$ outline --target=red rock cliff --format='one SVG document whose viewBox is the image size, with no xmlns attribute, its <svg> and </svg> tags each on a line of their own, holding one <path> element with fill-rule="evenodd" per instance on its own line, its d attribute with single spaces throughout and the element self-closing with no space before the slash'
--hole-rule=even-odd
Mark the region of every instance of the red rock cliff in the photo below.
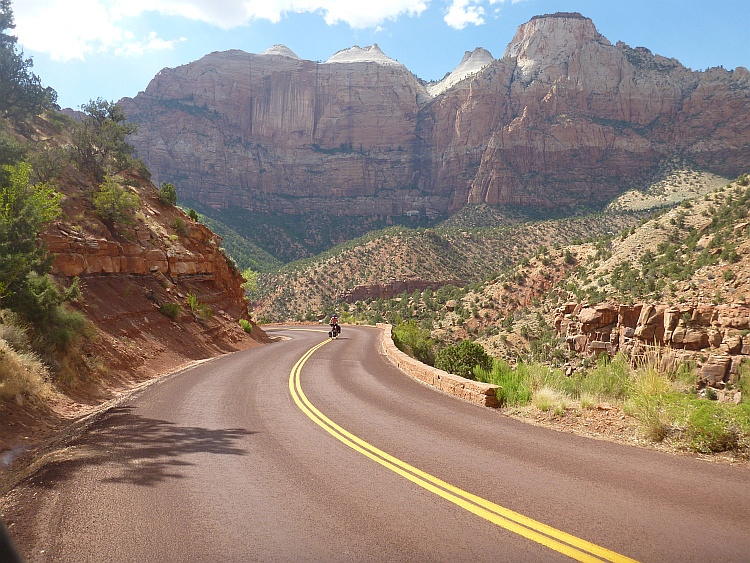
<svg viewBox="0 0 750 563">
<path fill-rule="evenodd" d="M 613 45 L 598 33 L 592 21 L 578 14 L 539 15 L 520 27 L 501 59 L 494 61 L 483 48 L 468 54 L 447 81 L 426 85 L 375 47 L 342 51 L 323 64 L 302 60 L 281 46 L 256 56 L 238 51 L 216 52 L 186 66 L 161 71 L 138 97 L 121 101 L 128 115 L 141 126 L 132 142 L 157 179 L 177 182 L 182 197 L 217 208 L 237 206 L 255 210 L 294 213 L 316 210 L 348 215 L 398 215 L 414 209 L 441 214 L 477 202 L 552 208 L 582 204 L 600 205 L 649 176 L 665 161 L 678 155 L 728 177 L 741 173 L 750 159 L 750 73 L 745 69 L 694 72 L 675 61 L 620 43 Z"/>
</svg>

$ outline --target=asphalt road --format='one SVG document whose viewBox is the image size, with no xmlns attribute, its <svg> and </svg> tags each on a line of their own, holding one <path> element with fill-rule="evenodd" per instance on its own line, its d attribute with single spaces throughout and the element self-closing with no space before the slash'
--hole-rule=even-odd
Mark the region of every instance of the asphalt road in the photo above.
<svg viewBox="0 0 750 563">
<path fill-rule="evenodd" d="M 16 488 L 4 502 L 3 518 L 20 551 L 30 561 L 567 561 L 750 561 L 750 470 L 590 439 L 528 425 L 430 389 L 399 372 L 379 353 L 377 329 L 345 326 L 340 339 L 329 341 L 323 328 L 276 330 L 290 339 L 206 362 L 156 383 L 106 413 L 57 452 L 36 474 Z"/>
</svg>

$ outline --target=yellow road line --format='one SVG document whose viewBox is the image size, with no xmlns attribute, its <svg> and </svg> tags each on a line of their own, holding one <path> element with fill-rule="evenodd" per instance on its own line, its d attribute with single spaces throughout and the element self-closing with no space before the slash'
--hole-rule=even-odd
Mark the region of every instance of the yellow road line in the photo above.
<svg viewBox="0 0 750 563">
<path fill-rule="evenodd" d="M 340 441 L 360 453 L 429 491 L 495 524 L 579 561 L 586 562 L 596 562 L 607 561 L 620 563 L 635 562 L 635 560 L 539 522 L 455 487 L 369 444 L 337 425 L 320 412 L 307 398 L 301 388 L 300 377 L 301 369 L 312 354 L 331 340 L 325 340 L 306 352 L 295 365 L 290 373 L 289 388 L 294 401 L 303 412 L 314 422 Z"/>
</svg>

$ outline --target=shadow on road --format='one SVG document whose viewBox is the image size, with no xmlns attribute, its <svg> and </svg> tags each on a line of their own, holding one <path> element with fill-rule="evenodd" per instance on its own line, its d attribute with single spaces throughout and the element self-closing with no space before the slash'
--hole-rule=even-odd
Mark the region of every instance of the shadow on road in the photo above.
<svg viewBox="0 0 750 563">
<path fill-rule="evenodd" d="M 170 422 L 144 417 L 133 412 L 134 408 L 129 406 L 111 409 L 79 435 L 73 437 L 62 446 L 46 454 L 42 466 L 30 479 L 34 486 L 51 487 L 58 483 L 72 478 L 77 471 L 94 466 L 107 466 L 102 482 L 125 483 L 151 487 L 165 479 L 186 477 L 179 469 L 195 464 L 187 458 L 194 454 L 225 455 L 245 455 L 247 451 L 236 445 L 242 438 L 256 433 L 240 428 L 213 430 L 205 428 L 176 425 Z"/>
</svg>

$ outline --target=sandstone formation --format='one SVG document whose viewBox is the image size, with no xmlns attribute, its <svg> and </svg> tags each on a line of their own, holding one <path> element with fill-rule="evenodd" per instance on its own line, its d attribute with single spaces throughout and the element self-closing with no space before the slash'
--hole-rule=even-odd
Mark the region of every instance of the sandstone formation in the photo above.
<svg viewBox="0 0 750 563">
<path fill-rule="evenodd" d="M 602 204 L 653 174 L 666 161 L 676 157 L 729 177 L 742 173 L 750 157 L 750 73 L 746 69 L 691 71 L 675 60 L 652 54 L 648 49 L 608 41 L 580 14 L 539 15 L 520 27 L 499 61 L 482 48 L 466 55 L 457 69 L 438 83 L 426 84 L 375 46 L 343 50 L 324 63 L 303 60 L 282 45 L 257 55 L 234 50 L 212 54 L 179 68 L 164 68 L 136 98 L 120 100 L 127 114 L 141 129 L 130 140 L 157 180 L 176 183 L 182 199 L 218 209 L 237 207 L 264 212 L 297 214 L 314 210 L 339 215 L 398 215 L 417 212 L 430 215 L 452 212 L 471 202 L 541 208 Z"/>
<path fill-rule="evenodd" d="M 41 232 L 41 238 L 54 257 L 52 272 L 65 286 L 76 276 L 80 280 L 81 296 L 74 305 L 86 315 L 95 335 L 83 344 L 82 376 L 102 365 L 115 376 L 138 380 L 171 370 L 184 363 L 250 347 L 270 339 L 254 324 L 250 335 L 239 324 L 240 318 L 250 322 L 247 302 L 242 285 L 244 280 L 220 247 L 221 239 L 200 223 L 193 221 L 179 208 L 159 202 L 157 188 L 133 171 L 124 171 L 119 181 L 140 199 L 139 209 L 129 221 L 117 223 L 104 221 L 92 210 L 89 195 L 97 188 L 84 176 L 69 167 L 60 180 L 63 215 Z"/>
<path fill-rule="evenodd" d="M 634 305 L 603 304 L 589 306 L 584 303 L 567 303 L 556 311 L 555 325 L 558 334 L 566 339 L 571 350 L 589 355 L 624 353 L 631 357 L 641 356 L 656 349 L 661 350 L 660 359 L 663 368 L 673 367 L 682 362 L 694 362 L 699 373 L 699 385 L 721 389 L 739 382 L 741 361 L 750 358 L 750 306 L 743 304 L 705 305 L 683 305 L 671 306 L 646 303 Z"/>
</svg>

